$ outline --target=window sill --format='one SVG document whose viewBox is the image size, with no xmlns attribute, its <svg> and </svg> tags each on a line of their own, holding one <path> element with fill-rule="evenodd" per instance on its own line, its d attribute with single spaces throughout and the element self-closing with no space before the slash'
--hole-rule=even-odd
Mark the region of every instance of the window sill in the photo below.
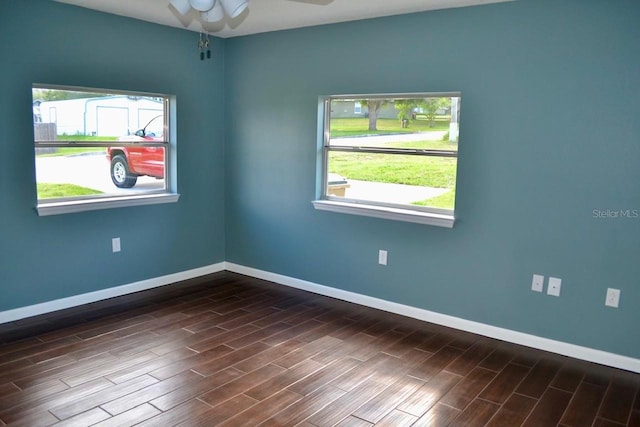
<svg viewBox="0 0 640 427">
<path fill-rule="evenodd" d="M 113 197 L 102 199 L 88 199 L 72 201 L 54 202 L 44 202 L 37 205 L 36 209 L 39 216 L 46 216 L 89 211 L 124 207 L 150 205 L 157 204 L 174 203 L 178 201 L 180 195 L 175 193 L 156 194 L 120 197 Z"/>
<path fill-rule="evenodd" d="M 455 221 L 454 215 L 442 214 L 405 209 L 386 207 L 371 205 L 348 203 L 325 200 L 317 200 L 312 202 L 316 210 L 321 210 L 348 214 L 366 216 L 385 219 L 423 224 L 449 228 L 453 228 Z"/>
</svg>

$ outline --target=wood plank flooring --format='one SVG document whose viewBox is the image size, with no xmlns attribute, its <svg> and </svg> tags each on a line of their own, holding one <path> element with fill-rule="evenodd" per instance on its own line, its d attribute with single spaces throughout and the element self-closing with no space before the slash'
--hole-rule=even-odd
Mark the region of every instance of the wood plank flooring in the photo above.
<svg viewBox="0 0 640 427">
<path fill-rule="evenodd" d="M 563 427 L 610 426 L 640 426 L 640 375 L 518 346 L 234 274 L 225 272 L 203 278 L 16 322 L 0 325 L 0 426 L 215 426 L 461 426 L 559 426 Z"/>
</svg>

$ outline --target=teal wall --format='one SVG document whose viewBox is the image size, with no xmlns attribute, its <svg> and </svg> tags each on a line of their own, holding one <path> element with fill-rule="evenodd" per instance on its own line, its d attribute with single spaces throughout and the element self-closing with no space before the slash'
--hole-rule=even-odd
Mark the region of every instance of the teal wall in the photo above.
<svg viewBox="0 0 640 427">
<path fill-rule="evenodd" d="M 640 4 L 635 0 L 531 0 L 378 19 L 214 41 L 214 60 L 200 62 L 195 47 L 197 34 L 42 0 L 0 0 L 0 225 L 0 311 L 12 309 L 209 265 L 223 260 L 521 332 L 640 358 L 640 311 L 640 219 L 594 219 L 593 209 L 640 209 L 640 52 Z M 317 211 L 310 205 L 316 190 L 317 96 L 340 93 L 405 92 L 415 91 L 461 91 L 463 96 L 456 227 L 448 229 Z M 178 203 L 43 217 L 36 216 L 30 90 L 33 82 L 169 93 L 178 96 Z M 563 278 L 562 297 L 556 298 L 529 291 L 533 273 Z M 616 310 L 603 307 L 606 287 L 622 289 L 621 307 Z M 109 240 L 121 236 L 123 252 L 112 255 Z M 389 266 L 377 265 L 377 250 L 389 250 Z"/>
<path fill-rule="evenodd" d="M 224 261 L 224 114 L 223 93 L 224 41 L 213 39 L 213 60 L 201 62 L 197 56 L 197 34 L 43 0 L 0 0 L 0 144 L 2 148 L 0 165 L 0 311 L 16 308 L 183 271 Z M 181 195 L 179 203 L 98 211 L 38 218 L 34 208 L 36 200 L 31 102 L 31 86 L 34 82 L 175 94 L 178 105 L 178 190 Z M 122 237 L 122 253 L 111 254 L 112 237 Z"/>
<path fill-rule="evenodd" d="M 595 219 L 592 210 L 640 209 L 640 3 L 636 0 L 521 0 L 516 2 L 393 17 L 228 39 L 225 73 L 227 125 L 226 164 L 226 257 L 227 261 L 500 327 L 634 357 L 640 358 L 640 261 L 640 219 Z M 454 230 L 314 210 L 311 203 L 316 190 L 317 96 L 330 94 L 417 91 L 462 91 L 462 113 L 455 226 Z M 561 298 L 529 291 L 533 273 L 563 278 Z M 623 290 L 620 309 L 605 308 L 604 299 L 607 286 Z M 389 266 L 377 264 L 378 249 L 389 250 Z"/>
</svg>

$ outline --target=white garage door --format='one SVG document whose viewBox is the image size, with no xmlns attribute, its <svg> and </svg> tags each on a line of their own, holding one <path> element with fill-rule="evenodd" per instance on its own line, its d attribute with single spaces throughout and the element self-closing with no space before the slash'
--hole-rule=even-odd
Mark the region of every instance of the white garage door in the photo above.
<svg viewBox="0 0 640 427">
<path fill-rule="evenodd" d="M 129 129 L 128 108 L 108 107 L 99 106 L 97 109 L 97 128 L 98 136 L 110 136 L 114 137 L 127 136 Z"/>
</svg>

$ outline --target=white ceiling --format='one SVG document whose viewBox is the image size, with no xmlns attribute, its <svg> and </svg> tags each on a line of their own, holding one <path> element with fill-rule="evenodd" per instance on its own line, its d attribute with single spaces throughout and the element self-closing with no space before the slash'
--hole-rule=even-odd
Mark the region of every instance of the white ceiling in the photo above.
<svg viewBox="0 0 640 427">
<path fill-rule="evenodd" d="M 204 29 L 223 38 L 278 30 L 349 21 L 441 9 L 502 2 L 511 0 L 252 0 L 248 8 L 238 18 L 217 24 Z M 62 3 L 66 3 L 114 14 L 139 19 L 164 25 L 199 31 L 203 28 L 195 18 L 196 14 L 183 17 L 169 7 L 169 0 L 54 0 Z"/>
</svg>

